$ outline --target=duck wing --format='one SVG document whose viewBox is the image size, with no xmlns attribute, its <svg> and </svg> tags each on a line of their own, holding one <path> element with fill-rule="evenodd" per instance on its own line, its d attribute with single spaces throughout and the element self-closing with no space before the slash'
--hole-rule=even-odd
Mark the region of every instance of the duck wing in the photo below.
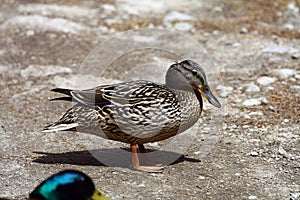
<svg viewBox="0 0 300 200">
<path fill-rule="evenodd" d="M 149 81 L 130 81 L 132 82 L 127 82 L 109 85 L 99 86 L 95 88 L 86 90 L 78 90 L 68 91 L 60 91 L 65 94 L 67 93 L 71 96 L 74 101 L 89 107 L 102 107 L 106 105 L 125 106 L 137 104 L 144 104 L 159 103 L 159 100 L 168 99 L 173 101 L 177 101 L 174 93 L 163 85 L 154 83 Z"/>
</svg>

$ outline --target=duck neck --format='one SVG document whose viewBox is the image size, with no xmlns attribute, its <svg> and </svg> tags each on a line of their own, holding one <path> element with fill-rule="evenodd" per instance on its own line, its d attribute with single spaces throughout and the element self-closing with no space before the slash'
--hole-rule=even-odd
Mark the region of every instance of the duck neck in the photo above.
<svg viewBox="0 0 300 200">
<path fill-rule="evenodd" d="M 180 105 L 181 111 L 181 123 L 180 132 L 184 131 L 194 125 L 198 120 L 201 114 L 202 109 L 203 107 L 203 103 L 201 95 L 197 92 L 191 91 L 181 90 L 175 89 L 171 89 L 175 94 Z"/>
</svg>

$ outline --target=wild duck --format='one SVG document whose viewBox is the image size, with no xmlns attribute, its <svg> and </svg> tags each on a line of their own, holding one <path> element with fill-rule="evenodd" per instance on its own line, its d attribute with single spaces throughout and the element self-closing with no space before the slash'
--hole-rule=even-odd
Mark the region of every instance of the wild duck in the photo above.
<svg viewBox="0 0 300 200">
<path fill-rule="evenodd" d="M 32 191 L 29 196 L 29 200 L 110 200 L 107 198 L 97 190 L 96 191 L 95 186 L 91 178 L 82 172 L 75 170 L 65 170 L 53 175 L 45 180 Z"/>
<path fill-rule="evenodd" d="M 202 96 L 215 107 L 220 108 L 221 104 L 212 93 L 207 81 L 205 73 L 202 67 L 192 60 L 183 60 L 185 61 L 175 63 L 170 66 L 166 74 L 166 80 L 165 84 L 161 84 L 143 80 L 126 82 L 108 85 L 103 85 L 87 90 L 72 90 L 60 88 L 53 89 L 52 91 L 68 95 L 52 100 L 64 100 L 76 102 L 76 104 L 71 108 L 56 122 L 44 128 L 44 132 L 68 130 L 69 131 L 77 131 L 97 135 L 105 138 L 130 144 L 130 148 L 132 152 L 133 166 L 136 169 L 149 172 L 161 172 L 164 166 L 141 166 L 137 155 L 138 147 L 141 153 L 146 153 L 144 144 L 163 140 L 171 137 L 186 130 L 195 124 L 199 118 L 203 107 Z"/>
</svg>

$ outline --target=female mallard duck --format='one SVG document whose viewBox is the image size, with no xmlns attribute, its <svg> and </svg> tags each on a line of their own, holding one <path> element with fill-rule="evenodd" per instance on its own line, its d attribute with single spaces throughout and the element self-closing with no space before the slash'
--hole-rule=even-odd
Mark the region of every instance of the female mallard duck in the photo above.
<svg viewBox="0 0 300 200">
<path fill-rule="evenodd" d="M 62 97 L 53 100 L 65 100 L 78 102 L 74 106 L 65 113 L 62 118 L 53 124 L 45 127 L 44 132 L 66 130 L 84 132 L 97 135 L 112 140 L 124 142 L 130 144 L 133 157 L 133 166 L 137 169 L 150 172 L 159 172 L 164 168 L 160 166 L 140 166 L 137 154 L 137 145 L 142 153 L 146 152 L 143 144 L 151 142 L 160 141 L 171 137 L 186 130 L 196 123 L 200 116 L 203 104 L 202 99 L 202 95 L 212 104 L 220 109 L 221 105 L 209 88 L 204 71 L 200 65 L 190 60 L 184 61 L 171 65 L 166 74 L 166 85 L 159 84 L 148 81 L 134 81 L 108 85 L 102 85 L 92 89 L 78 91 L 58 88 L 51 90 L 68 95 L 68 97 Z"/>
<path fill-rule="evenodd" d="M 83 173 L 79 171 L 75 170 L 65 170 L 53 175 L 44 181 L 38 186 L 37 186 L 35 190 L 31 192 L 29 196 L 29 200 L 109 200 L 97 190 L 96 190 L 93 182 L 90 177 Z"/>
</svg>

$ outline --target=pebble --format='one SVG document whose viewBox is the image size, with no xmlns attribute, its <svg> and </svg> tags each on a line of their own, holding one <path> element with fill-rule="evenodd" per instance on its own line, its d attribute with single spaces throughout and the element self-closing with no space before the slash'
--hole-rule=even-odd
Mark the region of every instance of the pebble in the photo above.
<svg viewBox="0 0 300 200">
<path fill-rule="evenodd" d="M 271 74 L 279 78 L 280 79 L 286 79 L 290 77 L 295 75 L 296 74 L 296 70 L 292 69 L 285 68 L 283 69 L 276 69 L 271 71 Z"/>
<path fill-rule="evenodd" d="M 263 77 L 259 77 L 257 80 L 257 82 L 261 85 L 265 86 L 270 84 L 276 81 L 276 79 L 271 77 L 265 76 L 261 76 Z"/>
<path fill-rule="evenodd" d="M 115 12 L 116 11 L 116 7 L 110 4 L 103 4 L 102 7 L 104 10 L 110 13 Z"/>
<path fill-rule="evenodd" d="M 263 112 L 259 111 L 256 112 L 256 111 L 252 112 L 251 112 L 247 115 L 252 116 L 256 116 L 254 115 L 258 116 L 256 115 L 262 116 L 263 114 Z"/>
<path fill-rule="evenodd" d="M 263 101 L 261 98 L 252 98 L 254 99 L 249 99 L 245 100 L 242 104 L 244 106 L 255 106 L 260 105 L 264 102 Z"/>
<path fill-rule="evenodd" d="M 215 6 L 212 10 L 215 12 L 220 12 L 224 9 L 220 6 Z"/>
<path fill-rule="evenodd" d="M 240 47 L 241 45 L 241 43 L 236 42 L 231 45 L 234 47 Z"/>
<path fill-rule="evenodd" d="M 288 123 L 289 121 L 289 119 L 284 119 L 283 121 L 284 123 Z"/>
<path fill-rule="evenodd" d="M 158 142 L 154 142 L 152 143 L 148 143 L 148 146 L 155 147 L 159 147 L 159 143 Z"/>
<path fill-rule="evenodd" d="M 230 92 L 233 91 L 233 87 L 229 86 L 219 85 L 216 87 L 216 90 L 226 91 Z"/>
<path fill-rule="evenodd" d="M 176 11 L 172 11 L 165 15 L 165 16 L 163 20 L 163 24 L 165 25 L 169 24 L 174 21 L 182 21 L 187 20 L 191 20 L 195 19 L 191 16 L 187 14 Z"/>
<path fill-rule="evenodd" d="M 243 34 L 247 34 L 248 33 L 248 29 L 246 27 L 242 27 L 240 30 L 240 33 Z"/>
<path fill-rule="evenodd" d="M 220 33 L 220 31 L 216 30 L 215 30 L 211 33 L 214 35 L 219 35 Z"/>
<path fill-rule="evenodd" d="M 257 196 L 251 195 L 247 198 L 250 200 L 254 200 L 257 199 Z"/>
<path fill-rule="evenodd" d="M 300 79 L 300 74 L 296 74 L 295 77 L 296 79 Z"/>
<path fill-rule="evenodd" d="M 219 95 L 221 98 L 227 98 L 229 96 L 230 92 L 226 91 L 221 92 Z"/>
<path fill-rule="evenodd" d="M 26 36 L 29 36 L 27 37 L 32 36 L 36 33 L 35 32 L 34 30 L 27 30 L 26 32 Z"/>
<path fill-rule="evenodd" d="M 251 151 L 253 152 L 250 152 L 250 156 L 254 156 L 254 157 L 259 155 L 259 153 L 255 151 Z"/>
<path fill-rule="evenodd" d="M 226 98 L 230 95 L 233 90 L 233 87 L 229 86 L 219 85 L 216 87 L 216 90 L 220 90 L 221 91 L 220 96 L 222 98 Z"/>
<path fill-rule="evenodd" d="M 296 193 L 290 193 L 290 200 L 299 200 L 300 198 L 300 192 Z"/>
<path fill-rule="evenodd" d="M 247 85 L 246 92 L 260 92 L 260 88 L 253 82 L 252 82 Z"/>
<path fill-rule="evenodd" d="M 278 153 L 283 156 L 283 157 L 288 158 L 289 156 L 285 149 L 281 146 L 279 146 Z"/>
<path fill-rule="evenodd" d="M 293 30 L 294 29 L 294 25 L 289 23 L 286 24 L 282 27 L 287 30 Z"/>
<path fill-rule="evenodd" d="M 291 58 L 294 59 L 300 59 L 300 52 L 299 52 L 292 54 Z"/>
<path fill-rule="evenodd" d="M 179 31 L 186 31 L 184 32 L 188 31 L 192 31 L 193 29 L 193 25 L 189 23 L 185 22 L 178 22 L 180 23 L 176 23 L 174 26 L 175 29 Z"/>
</svg>

